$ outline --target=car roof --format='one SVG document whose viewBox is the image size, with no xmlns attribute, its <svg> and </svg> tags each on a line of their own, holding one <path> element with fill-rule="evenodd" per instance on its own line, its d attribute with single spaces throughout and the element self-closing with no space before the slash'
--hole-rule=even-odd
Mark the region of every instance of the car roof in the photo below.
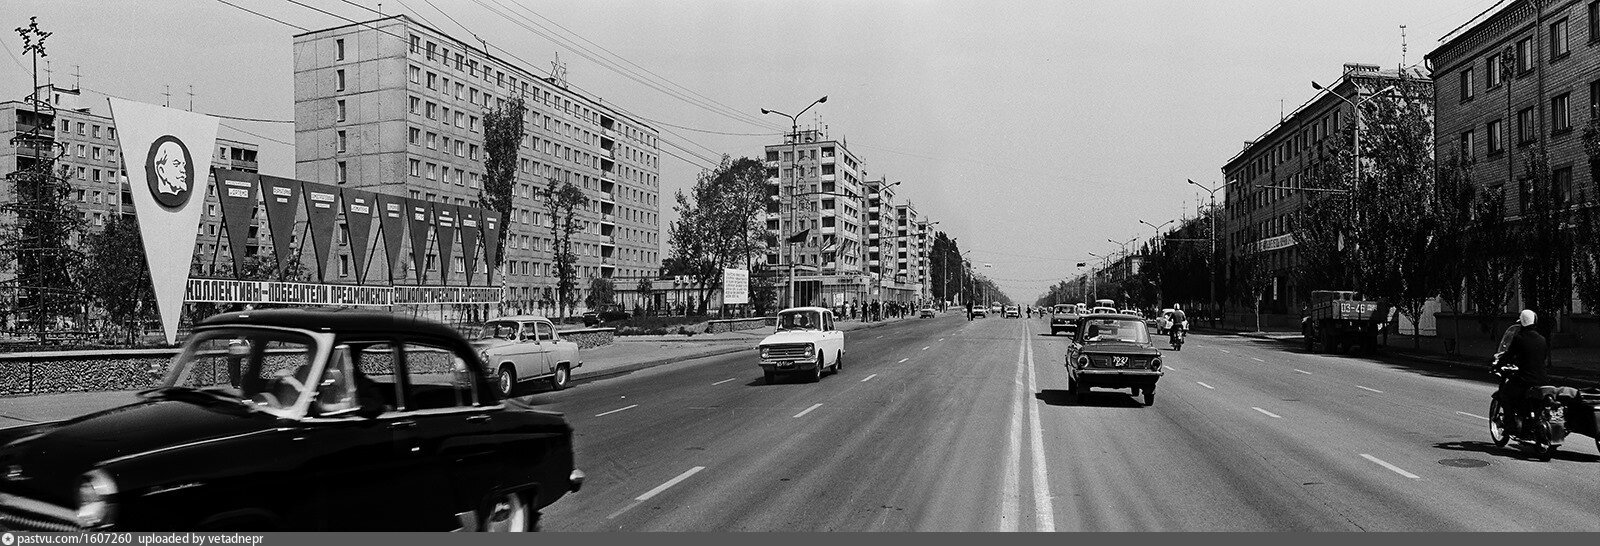
<svg viewBox="0 0 1600 546">
<path fill-rule="evenodd" d="M 490 319 L 485 322 L 500 321 L 515 321 L 519 322 L 537 320 L 551 320 L 541 315 L 511 315 L 509 316 L 503 316 Z"/>
<path fill-rule="evenodd" d="M 362 309 L 268 309 L 224 313 L 212 316 L 201 322 L 197 327 L 268 326 L 342 333 L 365 334 L 410 333 L 446 337 L 461 337 L 458 332 L 442 323 L 430 319 Z"/>
<path fill-rule="evenodd" d="M 833 311 L 822 307 L 808 306 L 806 307 L 795 307 L 781 310 L 780 313 L 787 312 L 806 311 L 823 312 L 827 312 L 831 313 Z"/>
<path fill-rule="evenodd" d="M 1124 313 L 1094 313 L 1083 315 L 1082 318 L 1091 320 L 1096 319 L 1125 319 L 1143 321 L 1142 317 L 1136 315 L 1132 315 Z"/>
</svg>

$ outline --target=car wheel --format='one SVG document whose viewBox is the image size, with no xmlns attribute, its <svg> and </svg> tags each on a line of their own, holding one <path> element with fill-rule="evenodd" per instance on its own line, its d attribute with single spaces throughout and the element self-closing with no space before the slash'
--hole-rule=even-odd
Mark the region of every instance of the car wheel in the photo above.
<svg viewBox="0 0 1600 546">
<path fill-rule="evenodd" d="M 503 397 L 510 398 L 515 390 L 516 382 L 516 374 L 511 365 L 501 365 L 498 375 L 500 392 Z"/>
<path fill-rule="evenodd" d="M 1144 404 L 1147 406 L 1152 406 L 1154 399 L 1154 388 L 1147 388 L 1143 390 Z"/>
<path fill-rule="evenodd" d="M 842 364 L 844 359 L 842 350 L 835 355 L 837 356 L 833 365 L 833 373 L 838 374 L 842 369 Z"/>
<path fill-rule="evenodd" d="M 773 372 L 769 371 L 763 371 L 763 377 L 765 384 L 775 384 L 777 379 L 777 374 Z"/>
<path fill-rule="evenodd" d="M 820 382 L 823 375 L 823 371 L 825 366 L 825 357 L 819 354 L 817 363 L 814 367 L 812 375 L 808 379 L 812 382 Z"/>
<path fill-rule="evenodd" d="M 552 390 L 562 390 L 567 386 L 570 378 L 570 371 L 567 364 L 560 364 L 557 367 L 551 381 Z"/>
<path fill-rule="evenodd" d="M 531 508 L 524 502 L 520 493 L 508 493 L 497 499 L 484 520 L 483 530 L 490 532 L 524 532 L 533 530 L 533 513 Z"/>
</svg>

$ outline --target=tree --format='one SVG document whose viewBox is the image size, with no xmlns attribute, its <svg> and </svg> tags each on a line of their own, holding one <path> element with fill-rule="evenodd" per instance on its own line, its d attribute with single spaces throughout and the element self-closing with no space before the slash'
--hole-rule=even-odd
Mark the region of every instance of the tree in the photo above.
<svg viewBox="0 0 1600 546">
<path fill-rule="evenodd" d="M 569 181 L 562 182 L 550 177 L 544 193 L 546 211 L 554 221 L 550 224 L 554 243 L 553 262 L 557 275 L 556 300 L 558 316 L 564 316 L 572 310 L 575 301 L 577 255 L 572 252 L 573 236 L 580 228 L 576 218 L 577 209 L 588 206 L 590 201 L 583 191 Z"/>
<path fill-rule="evenodd" d="M 114 215 L 103 229 L 85 237 L 86 259 L 84 286 L 87 294 L 105 312 L 109 324 L 118 324 L 124 336 L 124 343 L 130 344 L 135 341 L 136 323 L 151 318 L 155 305 L 150 275 L 137 222 L 130 216 Z"/>
<path fill-rule="evenodd" d="M 704 313 L 710 294 L 709 288 L 721 284 L 723 268 L 744 267 L 750 269 L 756 255 L 764 253 L 766 241 L 763 217 L 769 197 L 765 169 L 759 161 L 747 158 L 732 160 L 725 155 L 716 169 L 702 172 L 689 192 L 678 191 L 675 196 L 678 220 L 669 227 L 669 245 L 676 264 L 685 274 L 691 276 L 700 289 L 699 310 Z"/>
<path fill-rule="evenodd" d="M 1548 155 L 1542 144 L 1533 144 L 1524 153 L 1524 173 L 1521 199 L 1524 209 L 1519 229 L 1522 253 L 1521 285 L 1526 307 L 1554 320 L 1542 320 L 1537 323 L 1541 332 L 1548 336 L 1567 305 L 1572 289 L 1571 261 L 1572 247 L 1571 233 L 1565 226 L 1569 219 L 1568 203 L 1565 194 L 1566 188 L 1559 187 L 1551 172 Z"/>
<path fill-rule="evenodd" d="M 1473 161 L 1461 154 L 1452 154 L 1438 168 L 1435 199 L 1439 206 L 1437 221 L 1437 233 L 1433 235 L 1428 253 L 1429 270 L 1435 278 L 1433 284 L 1441 299 L 1449 303 L 1457 315 L 1461 314 L 1461 303 L 1464 296 L 1466 279 L 1471 263 L 1467 259 L 1470 241 L 1469 234 L 1473 219 L 1473 206 L 1478 194 L 1476 185 L 1472 180 Z M 1455 320 L 1455 338 L 1459 338 L 1459 320 Z"/>
<path fill-rule="evenodd" d="M 524 123 L 526 105 L 522 97 L 518 96 L 503 103 L 485 114 L 484 121 L 485 177 L 477 199 L 485 209 L 499 213 L 504 221 L 509 221 L 512 213 L 519 150 L 526 133 Z M 492 269 L 498 268 L 505 259 L 504 245 L 511 229 L 500 229 L 497 240 L 492 243 L 496 245 L 495 262 L 487 266 Z"/>
<path fill-rule="evenodd" d="M 1577 234 L 1574 247 L 1573 261 L 1575 289 L 1584 306 L 1593 314 L 1600 305 L 1600 211 L 1595 203 L 1584 197 L 1584 191 L 1578 193 Z M 1600 113 L 1591 108 L 1589 121 L 1585 125 L 1582 135 L 1582 142 L 1592 173 L 1600 173 Z"/>
<path fill-rule="evenodd" d="M 1350 195 L 1356 211 L 1354 229 L 1358 289 L 1367 295 L 1392 302 L 1399 311 L 1412 320 L 1414 341 L 1420 343 L 1418 339 L 1422 310 L 1427 300 L 1437 295 L 1435 283 L 1438 278 L 1430 269 L 1430 245 L 1439 232 L 1443 210 L 1436 187 L 1432 115 L 1431 89 L 1403 77 L 1395 84 L 1396 92 L 1372 99 L 1364 111 L 1369 122 L 1363 136 L 1362 158 L 1370 161 L 1367 174 Z"/>
<path fill-rule="evenodd" d="M 1517 276 L 1520 260 L 1516 255 L 1505 215 L 1504 192 L 1501 187 L 1491 187 L 1477 196 L 1472 205 L 1473 214 L 1466 233 L 1467 245 L 1465 276 L 1465 293 L 1482 332 L 1492 337 L 1497 335 L 1491 328 L 1491 321 L 1502 311 L 1510 299 L 1512 282 Z"/>
<path fill-rule="evenodd" d="M 776 309 L 778 302 L 778 272 L 771 266 L 762 261 L 756 261 L 750 270 L 750 301 L 757 316 L 764 316 Z"/>
<path fill-rule="evenodd" d="M 12 184 L 12 199 L 0 205 L 0 215 L 10 220 L 0 236 L 0 263 L 14 264 L 16 289 L 19 300 L 18 310 L 26 314 L 39 341 L 43 341 L 46 330 L 60 320 L 74 315 L 84 301 L 80 275 L 84 261 L 79 245 L 82 234 L 82 219 L 70 199 L 69 166 L 61 165 L 58 175 L 49 170 L 54 161 L 43 161 L 33 168 L 17 171 L 6 175 Z"/>
<path fill-rule="evenodd" d="M 615 283 L 610 279 L 599 277 L 592 277 L 590 280 L 589 294 L 585 300 L 585 302 L 591 309 L 600 310 L 604 307 L 614 303 L 615 291 Z"/>
<path fill-rule="evenodd" d="M 653 308 L 653 301 L 654 287 L 650 278 L 640 278 L 635 288 L 639 296 L 634 309 L 634 316 L 644 316 L 647 309 Z"/>
<path fill-rule="evenodd" d="M 1317 290 L 1346 290 L 1355 286 L 1350 265 L 1353 258 L 1351 245 L 1347 244 L 1346 237 L 1353 237 L 1354 226 L 1350 194 L 1354 186 L 1354 158 L 1348 138 L 1332 138 L 1311 164 L 1306 176 L 1307 184 L 1303 203 L 1292 216 L 1291 227 L 1298 249 L 1297 269 L 1293 273 L 1299 286 Z"/>
</svg>

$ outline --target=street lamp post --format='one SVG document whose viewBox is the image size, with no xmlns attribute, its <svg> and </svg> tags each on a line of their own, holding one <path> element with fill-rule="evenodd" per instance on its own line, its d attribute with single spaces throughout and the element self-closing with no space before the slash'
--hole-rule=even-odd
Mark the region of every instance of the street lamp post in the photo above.
<svg viewBox="0 0 1600 546">
<path fill-rule="evenodd" d="M 1121 255 L 1119 269 L 1119 277 L 1124 278 L 1131 277 L 1131 265 L 1129 262 L 1129 255 L 1127 249 L 1127 245 L 1137 241 L 1137 236 L 1125 242 L 1120 242 L 1107 238 L 1108 242 L 1119 245 L 1120 248 L 1119 253 Z M 1124 305 L 1128 305 L 1129 301 L 1123 301 Z M 1121 294 L 1125 297 L 1129 294 Z"/>
<path fill-rule="evenodd" d="M 1347 98 L 1313 81 L 1311 86 L 1317 90 L 1325 91 L 1329 94 L 1351 105 L 1356 119 L 1354 131 L 1354 145 L 1353 152 L 1355 161 L 1356 179 L 1355 187 L 1359 188 L 1362 180 L 1361 149 L 1361 136 L 1363 120 L 1361 113 L 1360 106 L 1369 101 L 1397 89 L 1393 84 L 1357 102 L 1353 102 Z"/>
<path fill-rule="evenodd" d="M 1168 225 L 1170 225 L 1175 222 L 1171 219 L 1159 225 L 1157 225 L 1140 219 L 1140 223 L 1154 228 L 1155 232 L 1155 236 L 1152 240 L 1153 243 L 1162 239 L 1161 234 L 1161 230 Z M 1159 309 L 1163 307 L 1162 296 L 1162 291 L 1159 282 L 1152 283 L 1156 291 L 1156 308 Z M 1160 270 L 1158 265 L 1155 269 L 1157 276 L 1157 281 L 1159 281 Z"/>
<path fill-rule="evenodd" d="M 1220 310 L 1217 303 L 1216 288 L 1216 274 L 1218 266 L 1216 251 L 1217 230 L 1215 225 L 1217 213 L 1215 206 L 1215 193 L 1221 190 L 1226 186 L 1220 186 L 1213 188 L 1202 185 L 1188 178 L 1188 183 L 1207 191 L 1210 196 L 1210 206 L 1208 214 L 1209 218 L 1211 247 L 1210 253 L 1211 257 L 1211 269 L 1208 273 L 1208 283 L 1210 294 L 1210 308 L 1207 313 L 1215 317 Z"/>
<path fill-rule="evenodd" d="M 791 170 L 792 176 L 790 222 L 791 229 L 797 228 L 796 222 L 794 201 L 795 195 L 798 191 L 800 183 L 796 150 L 798 141 L 798 125 L 797 118 L 813 106 L 826 101 L 827 97 L 823 96 L 804 108 L 799 113 L 792 115 L 769 109 L 761 109 L 762 114 L 777 114 L 790 118 L 792 125 L 792 131 L 790 135 L 791 153 Z M 790 248 L 789 257 L 789 285 L 788 289 L 789 301 L 788 307 L 794 307 L 796 302 L 795 286 L 795 243 L 786 241 Z"/>
<path fill-rule="evenodd" d="M 1092 300 L 1098 300 L 1098 275 L 1103 274 L 1109 263 L 1109 254 L 1104 256 L 1089 251 L 1088 255 L 1102 260 L 1103 264 L 1098 273 L 1091 266 L 1090 279 L 1090 291 Z"/>
</svg>

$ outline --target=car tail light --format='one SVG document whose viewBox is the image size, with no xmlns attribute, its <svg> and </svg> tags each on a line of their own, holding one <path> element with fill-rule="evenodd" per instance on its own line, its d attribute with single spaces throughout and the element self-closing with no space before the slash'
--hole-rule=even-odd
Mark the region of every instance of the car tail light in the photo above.
<svg viewBox="0 0 1600 546">
<path fill-rule="evenodd" d="M 1160 357 L 1156 357 L 1151 360 L 1150 369 L 1153 371 L 1159 371 L 1162 366 L 1162 361 Z"/>
</svg>

